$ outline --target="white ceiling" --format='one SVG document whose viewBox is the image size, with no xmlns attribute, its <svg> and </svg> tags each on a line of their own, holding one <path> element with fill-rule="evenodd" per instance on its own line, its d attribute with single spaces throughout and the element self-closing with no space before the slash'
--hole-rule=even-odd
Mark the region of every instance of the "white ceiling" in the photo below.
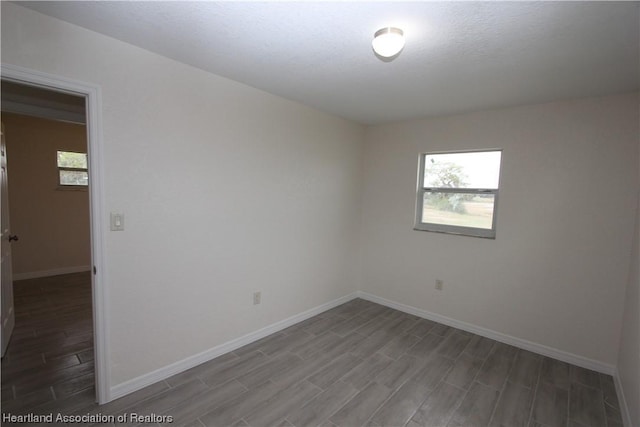
<svg viewBox="0 0 640 427">
<path fill-rule="evenodd" d="M 199 68 L 361 123 L 375 123 L 572 98 L 620 93 L 640 89 L 640 2 L 267 2 L 47 2 L 19 2 L 24 6 L 110 36 Z M 384 62 L 373 54 L 370 43 L 374 31 L 389 25 L 403 27 L 406 35 L 406 47 L 392 62 Z"/>
</svg>

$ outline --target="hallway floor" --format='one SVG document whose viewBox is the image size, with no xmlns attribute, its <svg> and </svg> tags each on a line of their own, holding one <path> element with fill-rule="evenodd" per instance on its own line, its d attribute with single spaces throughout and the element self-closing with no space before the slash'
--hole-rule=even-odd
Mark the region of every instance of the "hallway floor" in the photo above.
<svg viewBox="0 0 640 427">
<path fill-rule="evenodd" d="M 16 315 L 15 327 L 6 354 L 2 359 L 1 373 L 2 385 L 2 412 L 20 413 L 31 410 L 46 403 L 53 403 L 83 391 L 93 395 L 94 379 L 93 331 L 91 285 L 90 271 L 14 282 L 14 304 Z"/>
</svg>

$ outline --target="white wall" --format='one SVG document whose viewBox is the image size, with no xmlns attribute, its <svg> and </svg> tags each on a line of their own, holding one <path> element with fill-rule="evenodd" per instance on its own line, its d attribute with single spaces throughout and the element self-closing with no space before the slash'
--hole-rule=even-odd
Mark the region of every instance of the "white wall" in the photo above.
<svg viewBox="0 0 640 427">
<path fill-rule="evenodd" d="M 618 372 L 624 396 L 629 412 L 631 426 L 640 426 L 640 290 L 640 192 L 639 190 L 635 227 L 633 238 L 634 243 L 632 248 L 628 283 L 626 291 L 623 320 L 618 360 Z M 637 179 L 640 187 L 640 172 Z"/>
<path fill-rule="evenodd" d="M 586 358 L 611 367 L 615 366 L 622 322 L 622 307 L 629 265 L 637 185 L 638 151 L 638 95 L 633 94 L 523 107 L 370 127 L 366 135 L 363 211 L 363 290 L 381 297 Z M 497 221 L 497 238 L 493 240 L 417 231 L 413 230 L 417 162 L 419 152 L 503 147 L 503 165 Z M 436 278 L 444 280 L 444 291 L 433 289 Z"/>
<path fill-rule="evenodd" d="M 107 275 L 110 301 L 111 381 L 114 386 L 357 290 L 359 283 L 359 232 L 363 127 L 205 72 L 26 9 L 2 1 L 2 64 L 11 64 L 101 85 L 102 93 L 106 210 L 125 213 L 125 232 L 106 232 Z M 262 291 L 262 305 L 252 306 L 252 292 Z"/>
</svg>

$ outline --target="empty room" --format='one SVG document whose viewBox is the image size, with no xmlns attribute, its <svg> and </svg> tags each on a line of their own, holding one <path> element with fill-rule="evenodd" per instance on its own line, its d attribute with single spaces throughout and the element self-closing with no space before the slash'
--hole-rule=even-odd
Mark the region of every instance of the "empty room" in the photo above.
<svg viewBox="0 0 640 427">
<path fill-rule="evenodd" d="M 233 426 L 421 426 L 640 427 L 640 2 L 1 2 L 2 151 L 2 424 Z M 44 157 L 50 171 L 42 193 L 65 201 L 82 200 L 83 220 L 57 214 L 53 203 L 19 183 L 43 174 L 35 159 Z M 80 255 L 63 266 L 36 262 L 71 251 Z M 52 219 L 56 216 L 72 224 L 69 232 Z M 45 225 L 35 232 L 34 215 Z M 69 145 L 79 135 L 83 146 Z"/>
</svg>

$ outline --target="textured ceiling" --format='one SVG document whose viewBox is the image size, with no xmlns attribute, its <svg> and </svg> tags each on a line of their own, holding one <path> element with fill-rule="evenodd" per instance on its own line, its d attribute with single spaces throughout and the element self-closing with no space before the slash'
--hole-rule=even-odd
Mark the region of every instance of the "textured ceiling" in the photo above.
<svg viewBox="0 0 640 427">
<path fill-rule="evenodd" d="M 361 123 L 378 123 L 414 118 L 638 90 L 640 77 L 640 2 L 61 2 L 46 2 L 19 2 L 24 6 L 127 42 L 196 67 Z M 406 47 L 392 62 L 384 62 L 371 53 L 371 37 L 377 29 L 390 24 L 405 29 Z"/>
</svg>

